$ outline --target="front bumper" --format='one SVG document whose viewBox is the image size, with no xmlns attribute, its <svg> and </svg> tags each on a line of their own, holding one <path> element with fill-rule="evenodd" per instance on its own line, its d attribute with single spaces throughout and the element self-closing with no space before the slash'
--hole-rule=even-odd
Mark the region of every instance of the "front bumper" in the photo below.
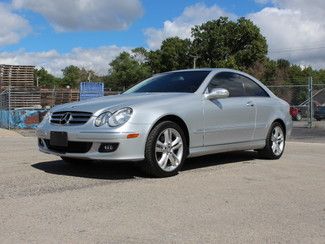
<svg viewBox="0 0 325 244">
<path fill-rule="evenodd" d="M 106 128 L 98 128 L 83 126 L 63 126 L 46 123 L 39 127 L 36 133 L 41 143 L 39 143 L 39 150 L 42 152 L 59 156 L 64 157 L 78 158 L 96 160 L 104 160 L 113 161 L 117 160 L 128 161 L 139 161 L 144 159 L 145 145 L 148 125 L 144 124 L 135 124 L 122 127 L 116 129 Z M 50 149 L 46 142 L 50 141 L 50 135 L 51 131 L 60 132 L 67 132 L 68 136 L 68 141 L 72 142 L 77 146 L 77 142 L 86 143 L 91 143 L 90 149 L 83 153 L 62 152 L 52 149 Z M 99 152 L 99 149 L 102 143 L 108 143 L 119 144 L 116 150 L 112 152 Z M 138 132 L 139 136 L 136 138 L 127 139 L 127 135 Z"/>
</svg>

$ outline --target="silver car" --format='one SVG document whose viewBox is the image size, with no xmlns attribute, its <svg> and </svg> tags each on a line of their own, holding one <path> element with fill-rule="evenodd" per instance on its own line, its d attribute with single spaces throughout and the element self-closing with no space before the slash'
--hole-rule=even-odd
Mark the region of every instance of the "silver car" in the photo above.
<svg viewBox="0 0 325 244">
<path fill-rule="evenodd" d="M 120 95 L 110 96 L 56 106 L 50 110 L 38 127 L 37 132 L 39 147 L 40 151 L 60 156 L 65 161 L 71 163 L 78 163 L 89 160 L 122 161 L 139 161 L 142 168 L 149 174 L 156 177 L 163 177 L 175 175 L 180 169 L 186 158 L 229 151 L 248 150 L 256 150 L 262 157 L 270 159 L 279 159 L 284 151 L 286 137 L 291 134 L 292 122 L 288 104 L 274 95 L 267 87 L 253 77 L 245 73 L 229 69 L 193 69 L 169 72 L 158 74 L 136 85 Z"/>
</svg>

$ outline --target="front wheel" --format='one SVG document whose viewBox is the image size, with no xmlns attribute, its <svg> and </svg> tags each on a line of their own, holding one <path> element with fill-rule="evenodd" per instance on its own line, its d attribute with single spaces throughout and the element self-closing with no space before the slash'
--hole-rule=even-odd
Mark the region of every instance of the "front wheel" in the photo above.
<svg viewBox="0 0 325 244">
<path fill-rule="evenodd" d="M 270 159 L 279 159 L 282 155 L 284 151 L 285 145 L 285 135 L 283 126 L 278 122 L 274 122 L 271 127 L 266 139 L 266 143 L 265 147 L 261 150 L 258 151 L 260 156 L 263 158 Z"/>
<path fill-rule="evenodd" d="M 181 167 L 186 157 L 187 151 L 188 150 L 185 136 L 183 130 L 176 123 L 169 121 L 163 121 L 157 125 L 153 128 L 149 135 L 146 143 L 145 154 L 145 160 L 143 163 L 142 167 L 145 171 L 148 174 L 155 177 L 166 177 L 176 175 Z"/>
</svg>

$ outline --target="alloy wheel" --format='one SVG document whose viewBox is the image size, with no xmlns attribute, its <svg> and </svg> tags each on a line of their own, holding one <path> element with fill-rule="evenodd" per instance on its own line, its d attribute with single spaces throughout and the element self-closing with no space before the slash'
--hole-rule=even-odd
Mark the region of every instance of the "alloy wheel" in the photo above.
<svg viewBox="0 0 325 244">
<path fill-rule="evenodd" d="M 279 126 L 275 126 L 272 131 L 271 139 L 272 143 L 271 149 L 272 147 L 272 152 L 277 156 L 281 155 L 282 151 L 283 153 L 284 145 L 284 136 L 283 129 Z"/>
<path fill-rule="evenodd" d="M 167 128 L 161 132 L 157 138 L 155 149 L 155 154 L 156 160 L 160 168 L 166 172 L 170 172 L 176 169 L 182 161 L 182 159 L 184 152 L 183 140 L 179 132 L 173 128 Z"/>
</svg>

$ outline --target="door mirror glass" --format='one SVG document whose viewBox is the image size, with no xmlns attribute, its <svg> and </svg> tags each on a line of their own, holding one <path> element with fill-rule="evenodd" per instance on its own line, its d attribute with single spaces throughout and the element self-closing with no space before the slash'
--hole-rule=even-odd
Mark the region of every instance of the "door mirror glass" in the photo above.
<svg viewBox="0 0 325 244">
<path fill-rule="evenodd" d="M 209 100 L 216 99 L 226 98 L 229 97 L 229 91 L 227 89 L 221 88 L 213 88 L 211 91 L 205 94 L 205 98 Z"/>
</svg>

